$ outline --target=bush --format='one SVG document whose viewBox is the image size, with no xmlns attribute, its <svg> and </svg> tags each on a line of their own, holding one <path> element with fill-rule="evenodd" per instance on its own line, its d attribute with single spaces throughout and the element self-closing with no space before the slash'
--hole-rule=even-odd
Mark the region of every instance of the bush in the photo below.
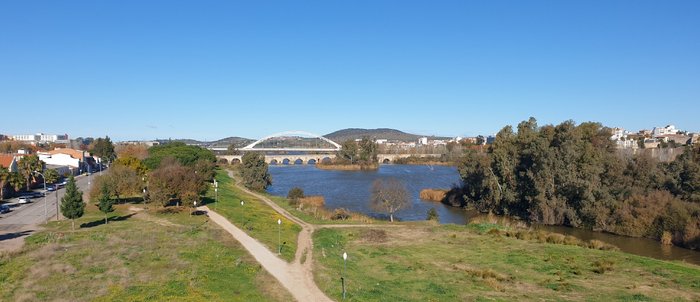
<svg viewBox="0 0 700 302">
<path fill-rule="evenodd" d="M 291 200 L 294 199 L 301 199 L 305 197 L 303 189 L 302 189 L 298 187 L 293 187 L 295 188 L 290 189 L 288 193 L 287 198 Z"/>
<path fill-rule="evenodd" d="M 426 220 L 431 221 L 439 221 L 439 215 L 436 210 L 435 208 L 432 208 L 427 211 L 427 216 Z"/>
<path fill-rule="evenodd" d="M 609 260 L 598 260 L 593 263 L 593 272 L 597 273 L 598 274 L 604 274 L 605 272 L 612 271 L 614 266 L 614 262 Z"/>
<path fill-rule="evenodd" d="M 350 218 L 351 216 L 350 212 L 347 209 L 343 208 L 338 208 L 337 210 L 336 208 L 331 216 L 331 220 L 346 220 Z"/>
<path fill-rule="evenodd" d="M 670 232 L 664 231 L 660 239 L 662 245 L 672 245 L 673 236 L 672 236 Z"/>
<path fill-rule="evenodd" d="M 299 199 L 299 202 L 302 208 L 323 208 L 325 204 L 325 200 L 323 196 L 310 196 Z"/>
<path fill-rule="evenodd" d="M 422 200 L 434 201 L 439 202 L 443 201 L 446 197 L 447 193 L 447 190 L 428 189 L 424 189 L 422 190 L 421 190 L 419 195 Z"/>
</svg>

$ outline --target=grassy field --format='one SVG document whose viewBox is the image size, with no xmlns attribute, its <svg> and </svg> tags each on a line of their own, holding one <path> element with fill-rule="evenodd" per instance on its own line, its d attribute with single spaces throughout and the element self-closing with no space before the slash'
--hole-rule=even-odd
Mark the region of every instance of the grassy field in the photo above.
<svg viewBox="0 0 700 302">
<path fill-rule="evenodd" d="M 75 223 L 84 225 L 74 232 L 70 230 L 70 221 L 50 222 L 44 230 L 28 237 L 22 252 L 0 255 L 0 301 L 286 301 L 292 298 L 232 237 L 207 220 L 206 216 L 190 216 L 187 212 L 172 214 L 140 213 L 135 215 L 127 214 L 128 204 L 118 206 L 109 223 L 105 225 L 102 214 L 97 211 L 95 205 L 88 205 L 86 215 Z"/>
<path fill-rule="evenodd" d="M 218 197 L 218 204 L 208 203 L 209 207 L 225 217 L 231 222 L 264 244 L 272 251 L 278 251 L 278 227 L 277 220 L 282 219 L 281 230 L 281 234 L 282 250 L 281 257 L 288 261 L 294 260 L 297 244 L 297 238 L 300 231 L 301 227 L 283 217 L 262 201 L 250 195 L 235 187 L 233 179 L 228 176 L 226 170 L 218 170 L 216 177 L 219 184 Z M 214 191 L 209 189 L 208 195 L 210 203 L 214 198 Z M 240 205 L 243 199 L 244 204 Z"/>
<path fill-rule="evenodd" d="M 656 260 L 615 251 L 605 251 L 567 245 L 542 243 L 489 234 L 487 226 L 462 226 L 408 225 L 400 228 L 384 228 L 320 229 L 314 235 L 315 274 L 318 286 L 334 299 L 341 300 L 340 276 L 343 271 L 342 253 L 346 250 L 349 255 L 347 265 L 347 301 L 503 301 L 530 300 L 553 301 L 700 301 L 700 267 L 689 264 Z"/>
<path fill-rule="evenodd" d="M 293 215 L 308 223 L 324 225 L 325 224 L 384 224 L 389 222 L 387 221 L 374 219 L 365 215 L 358 213 L 351 213 L 350 219 L 342 220 L 334 220 L 324 217 L 325 216 L 334 211 L 328 210 L 321 210 L 316 216 L 310 211 L 302 211 L 295 207 L 290 205 L 288 199 L 285 197 L 277 196 L 266 193 L 263 194 Z"/>
</svg>

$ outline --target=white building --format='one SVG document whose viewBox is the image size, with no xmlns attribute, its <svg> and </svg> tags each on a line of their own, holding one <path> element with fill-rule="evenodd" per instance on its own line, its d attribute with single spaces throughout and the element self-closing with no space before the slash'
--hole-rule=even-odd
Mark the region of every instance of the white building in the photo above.
<svg viewBox="0 0 700 302">
<path fill-rule="evenodd" d="M 388 140 L 386 139 L 378 139 L 374 142 L 376 142 L 376 144 L 387 144 Z"/>
<path fill-rule="evenodd" d="M 677 134 L 680 130 L 676 129 L 674 125 L 668 125 L 665 127 L 655 127 L 652 132 L 652 136 L 655 137 L 666 135 Z"/>
<path fill-rule="evenodd" d="M 25 134 L 13 135 L 12 138 L 17 141 L 21 141 L 31 143 L 68 143 L 68 134 L 61 135 L 38 133 L 36 134 Z"/>
<path fill-rule="evenodd" d="M 39 159 L 46 163 L 47 165 L 56 166 L 67 166 L 77 172 L 81 171 L 84 167 L 85 163 L 85 151 L 72 149 L 56 149 L 51 151 L 38 153 Z"/>
<path fill-rule="evenodd" d="M 427 145 L 428 143 L 428 138 L 426 137 L 422 137 L 418 139 L 418 144 L 421 145 Z"/>
</svg>

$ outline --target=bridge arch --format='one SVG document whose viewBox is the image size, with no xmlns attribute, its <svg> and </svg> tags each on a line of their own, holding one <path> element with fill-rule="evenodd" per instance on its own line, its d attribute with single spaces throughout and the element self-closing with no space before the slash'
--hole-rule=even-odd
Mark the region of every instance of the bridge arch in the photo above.
<svg viewBox="0 0 700 302">
<path fill-rule="evenodd" d="M 286 131 L 284 132 L 276 133 L 265 137 L 254 142 L 240 149 L 249 151 L 260 150 L 262 148 L 254 149 L 255 146 L 261 143 L 270 139 L 278 137 L 294 135 L 299 136 L 304 136 L 316 138 L 320 139 L 332 145 L 334 148 L 322 149 L 318 150 L 334 151 L 338 151 L 341 149 L 341 145 L 329 139 L 319 135 L 312 133 L 304 131 Z"/>
</svg>

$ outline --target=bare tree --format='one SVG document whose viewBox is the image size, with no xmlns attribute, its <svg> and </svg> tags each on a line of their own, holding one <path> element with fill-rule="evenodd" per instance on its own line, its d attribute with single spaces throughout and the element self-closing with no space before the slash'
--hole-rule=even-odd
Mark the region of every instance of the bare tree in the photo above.
<svg viewBox="0 0 700 302">
<path fill-rule="evenodd" d="M 390 216 L 390 221 L 393 222 L 393 214 L 402 209 L 411 207 L 410 196 L 404 184 L 397 179 L 391 178 L 392 179 L 383 180 L 379 179 L 373 182 L 370 204 L 371 208 L 376 211 L 388 213 Z"/>
</svg>

